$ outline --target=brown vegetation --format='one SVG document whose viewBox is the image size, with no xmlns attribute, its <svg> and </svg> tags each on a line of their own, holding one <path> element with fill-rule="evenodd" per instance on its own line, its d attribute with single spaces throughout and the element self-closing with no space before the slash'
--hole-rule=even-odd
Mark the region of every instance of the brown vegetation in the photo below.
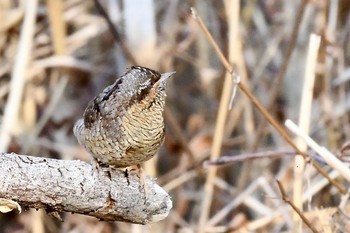
<svg viewBox="0 0 350 233">
<path fill-rule="evenodd" d="M 348 0 L 254 1 L 184 1 L 170 0 L 140 1 L 136 4 L 131 0 L 90 1 L 74 0 L 20 1 L 0 0 L 0 108 L 1 116 L 0 151 L 44 156 L 68 160 L 76 159 L 89 161 L 90 157 L 78 144 L 72 131 L 75 121 L 80 118 L 89 100 L 132 65 L 143 65 L 163 72 L 176 71 L 176 75 L 168 84 L 165 116 L 167 129 L 164 143 L 158 155 L 144 166 L 147 174 L 157 178 L 157 182 L 172 196 L 173 209 L 165 220 L 150 226 L 133 225 L 121 222 L 100 222 L 95 218 L 62 212 L 63 223 L 39 211 L 25 211 L 19 214 L 14 211 L 0 216 L 0 232 L 242 232 L 350 232 L 350 206 L 346 195 L 350 180 L 347 173 L 350 132 L 349 116 L 350 42 L 350 4 Z M 299 137 L 283 125 L 288 118 L 297 123 L 301 131 Z M 318 151 L 302 138 L 307 134 L 323 147 Z M 232 109 L 228 109 L 233 87 L 237 88 Z M 108 24 L 97 2 L 105 9 L 112 24 Z M 231 82 L 238 74 L 241 83 Z"/>
</svg>

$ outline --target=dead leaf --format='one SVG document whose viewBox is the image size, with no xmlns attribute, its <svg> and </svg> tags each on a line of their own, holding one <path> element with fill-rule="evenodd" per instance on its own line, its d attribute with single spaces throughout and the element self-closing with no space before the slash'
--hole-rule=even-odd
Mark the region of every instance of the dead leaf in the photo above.
<svg viewBox="0 0 350 233">
<path fill-rule="evenodd" d="M 0 198 L 0 212 L 5 213 L 12 211 L 14 209 L 18 209 L 19 213 L 21 213 L 21 209 L 20 205 L 16 202 L 8 199 Z"/>
</svg>

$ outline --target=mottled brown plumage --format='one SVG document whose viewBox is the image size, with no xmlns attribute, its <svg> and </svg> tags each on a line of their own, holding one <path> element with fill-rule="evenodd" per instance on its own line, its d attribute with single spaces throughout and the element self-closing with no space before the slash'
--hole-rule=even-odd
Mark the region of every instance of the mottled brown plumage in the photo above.
<svg viewBox="0 0 350 233">
<path fill-rule="evenodd" d="M 143 67 L 137 66 L 133 66 L 113 84 L 107 87 L 89 103 L 84 113 L 84 117 L 76 122 L 74 129 L 74 133 L 81 145 L 101 164 L 107 165 L 118 168 L 122 168 L 139 164 L 148 160 L 156 154 L 163 140 L 164 134 L 164 129 L 163 112 L 165 101 L 165 88 L 167 79 L 174 73 L 169 73 L 161 74 L 153 70 Z"/>
</svg>

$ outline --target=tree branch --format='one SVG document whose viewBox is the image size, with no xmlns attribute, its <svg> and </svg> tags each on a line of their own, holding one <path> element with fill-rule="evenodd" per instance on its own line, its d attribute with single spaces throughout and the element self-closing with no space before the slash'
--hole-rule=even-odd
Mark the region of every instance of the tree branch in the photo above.
<svg viewBox="0 0 350 233">
<path fill-rule="evenodd" d="M 100 169 L 95 171 L 90 164 L 77 160 L 70 161 L 20 155 L 2 153 L 0 157 L 1 170 L 0 175 L 0 198 L 10 199 L 17 202 L 23 207 L 28 208 L 43 208 L 49 211 L 64 211 L 83 214 L 93 216 L 102 220 L 113 221 L 123 221 L 141 224 L 146 224 L 158 221 L 164 219 L 168 214 L 172 206 L 169 195 L 150 178 L 146 177 L 143 185 L 140 183 L 140 179 L 135 172 L 129 171 L 127 177 L 124 171 L 116 169 Z"/>
</svg>

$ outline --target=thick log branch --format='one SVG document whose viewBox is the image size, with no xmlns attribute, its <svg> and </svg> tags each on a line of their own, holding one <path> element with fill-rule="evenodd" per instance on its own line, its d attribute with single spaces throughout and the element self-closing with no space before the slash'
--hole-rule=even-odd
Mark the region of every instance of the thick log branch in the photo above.
<svg viewBox="0 0 350 233">
<path fill-rule="evenodd" d="M 43 208 L 49 211 L 64 211 L 83 214 L 93 216 L 102 220 L 115 221 L 123 221 L 141 224 L 145 224 L 155 222 L 165 218 L 168 214 L 172 206 L 169 195 L 150 178 L 145 178 L 144 184 L 141 184 L 139 178 L 135 172 L 129 171 L 127 177 L 123 170 L 109 169 L 102 172 L 102 169 L 94 170 L 91 165 L 85 162 L 76 160 L 70 161 L 28 156 L 13 154 L 0 154 L 0 162 L 1 166 L 0 179 L 0 198 L 10 199 L 19 203 L 22 207 L 39 208 Z"/>
</svg>

